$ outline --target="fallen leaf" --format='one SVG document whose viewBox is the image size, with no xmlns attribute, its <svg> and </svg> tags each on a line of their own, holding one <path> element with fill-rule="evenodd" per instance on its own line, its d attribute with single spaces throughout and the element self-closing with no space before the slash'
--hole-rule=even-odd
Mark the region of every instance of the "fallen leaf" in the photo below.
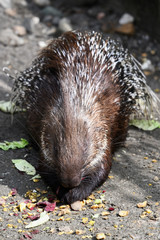
<svg viewBox="0 0 160 240">
<path fill-rule="evenodd" d="M 45 208 L 43 209 L 47 212 L 55 211 L 54 210 L 56 206 L 56 202 L 52 203 L 51 203 L 47 201 L 43 201 L 45 202 L 38 202 L 36 205 L 39 207 Z"/>
<path fill-rule="evenodd" d="M 13 159 L 12 161 L 17 169 L 20 171 L 24 172 L 29 175 L 34 175 L 36 174 L 36 170 L 35 170 L 34 166 L 33 166 L 25 160 L 23 159 Z"/>
<path fill-rule="evenodd" d="M 14 108 L 14 104 L 10 101 L 6 101 L 2 100 L 1 102 L 0 100 L 0 110 L 7 113 L 11 113 L 13 108 Z"/>
<path fill-rule="evenodd" d="M 157 128 L 160 128 L 160 122 L 153 120 L 144 120 L 144 119 L 142 120 L 134 119 L 130 121 L 129 125 L 132 125 L 143 130 L 147 131 L 151 131 Z"/>
<path fill-rule="evenodd" d="M 29 228 L 36 227 L 45 223 L 49 220 L 49 217 L 46 211 L 45 211 L 40 214 L 40 218 L 39 219 L 32 222 L 25 226 L 25 228 Z"/>
<path fill-rule="evenodd" d="M 23 148 L 27 146 L 29 144 L 27 140 L 22 138 L 21 139 L 20 141 L 13 141 L 11 142 L 5 141 L 2 143 L 0 143 L 0 149 L 5 150 L 6 151 L 10 149 Z"/>
<path fill-rule="evenodd" d="M 36 215 L 29 216 L 26 218 L 28 218 L 32 221 L 36 220 L 40 218 L 40 215 L 38 214 Z"/>
</svg>

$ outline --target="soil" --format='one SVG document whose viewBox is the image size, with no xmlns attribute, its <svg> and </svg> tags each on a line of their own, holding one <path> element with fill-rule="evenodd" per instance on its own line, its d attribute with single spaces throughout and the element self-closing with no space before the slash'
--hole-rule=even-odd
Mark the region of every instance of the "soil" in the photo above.
<svg viewBox="0 0 160 240">
<path fill-rule="evenodd" d="M 49 198 L 54 198 L 52 191 L 45 184 L 41 178 L 38 183 L 31 180 L 31 176 L 21 173 L 13 166 L 12 159 L 25 159 L 37 168 L 39 155 L 32 145 L 23 149 L 10 150 L 6 151 L 0 150 L 0 240 L 13 239 L 36 239 L 96 239 L 97 233 L 104 233 L 107 239 L 122 240 L 135 239 L 151 239 L 155 240 L 160 239 L 160 132 L 160 128 L 153 131 L 143 131 L 130 126 L 128 136 L 124 146 L 117 151 L 114 156 L 112 170 L 109 177 L 100 189 L 94 191 L 89 201 L 85 201 L 81 211 L 75 211 L 71 210 L 67 212 L 68 207 L 58 203 L 56 209 L 52 212 L 48 213 L 50 219 L 45 223 L 32 229 L 25 229 L 25 225 L 32 221 L 27 216 L 37 213 L 37 210 L 42 211 L 37 207 L 32 210 L 27 209 L 21 212 L 18 205 L 33 195 L 30 192 L 35 193 L 33 202 L 37 202 L 40 199 L 48 201 Z M 0 43 L 0 100 L 9 100 L 12 92 L 11 88 L 14 80 L 8 78 L 3 71 L 3 67 L 7 67 L 13 75 L 22 70 L 29 65 L 39 50 L 41 45 L 50 39 L 59 35 L 62 31 L 59 25 L 60 20 L 64 17 L 71 21 L 68 25 L 74 29 L 83 29 L 96 30 L 121 41 L 134 55 L 142 64 L 145 58 L 149 59 L 154 67 L 150 70 L 146 70 L 148 84 L 159 94 L 160 84 L 160 44 L 153 39 L 148 34 L 143 32 L 134 23 L 135 32 L 127 34 L 117 33 L 115 30 L 118 25 L 118 20 L 124 12 L 116 9 L 112 6 L 94 3 L 88 7 L 82 5 L 74 7 L 70 5 L 66 9 L 64 4 L 60 4 L 61 1 L 55 1 L 55 9 L 60 11 L 60 15 L 52 16 L 45 14 L 42 18 L 42 11 L 46 7 L 41 7 L 34 1 L 19 1 L 13 0 L 11 6 L 6 7 L 13 9 L 12 16 L 7 12 L 5 8 L 0 5 L 0 32 L 7 28 L 12 29 L 17 25 L 25 26 L 28 31 L 22 36 L 18 37 L 24 41 L 23 45 L 18 44 L 13 44 L 9 41 L 3 41 L 4 34 L 1 34 Z M 25 123 L 17 116 L 11 116 L 11 114 L 0 112 L 0 142 L 19 140 L 22 138 L 29 139 Z M 40 21 L 32 27 L 31 19 L 34 17 L 39 17 Z M 136 204 L 147 201 L 147 205 L 142 208 L 138 208 Z M 119 214 L 119 210 L 128 211 L 127 216 L 121 217 Z M 102 203 L 93 207 L 95 199 L 101 199 Z M 16 189 L 18 194 L 9 194 L 12 189 Z M 78 234 L 77 230 L 84 230 Z M 62 213 L 63 208 L 67 211 Z M 3 198 L 5 203 L 1 204 Z M 112 28 L 109 27 L 112 21 Z M 17 36 L 15 32 L 13 34 Z"/>
</svg>

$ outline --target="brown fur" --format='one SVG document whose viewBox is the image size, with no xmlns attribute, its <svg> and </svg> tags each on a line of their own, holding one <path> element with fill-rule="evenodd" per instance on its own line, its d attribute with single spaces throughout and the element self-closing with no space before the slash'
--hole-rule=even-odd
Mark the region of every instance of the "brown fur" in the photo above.
<svg viewBox="0 0 160 240">
<path fill-rule="evenodd" d="M 60 39 L 52 41 L 39 55 L 39 59 L 46 58 L 41 74 L 44 79 L 40 87 L 37 99 L 33 109 L 28 110 L 28 124 L 32 135 L 41 147 L 41 154 L 40 171 L 57 193 L 60 198 L 70 203 L 87 197 L 95 187 L 100 186 L 106 179 L 111 168 L 112 156 L 116 146 L 125 140 L 128 124 L 128 114 L 122 114 L 122 98 L 119 84 L 116 83 L 114 74 L 106 66 L 102 72 L 102 65 L 98 60 L 94 63 L 89 47 L 85 44 L 86 50 L 84 55 L 78 53 L 77 35 L 73 33 L 67 33 Z M 85 65 L 86 76 L 81 70 L 82 63 Z M 79 76 L 79 83 L 74 79 Z M 58 49 L 59 55 L 54 52 Z M 98 83 L 100 88 L 95 89 Z M 62 54 L 64 51 L 68 58 Z M 84 89 L 80 86 L 83 82 Z M 90 90 L 89 85 L 87 81 L 90 81 Z M 94 90 L 90 97 L 91 90 Z M 76 90 L 76 96 L 73 94 Z M 95 158 L 95 164 L 92 163 Z M 89 77 L 86 80 L 85 76 Z"/>
</svg>

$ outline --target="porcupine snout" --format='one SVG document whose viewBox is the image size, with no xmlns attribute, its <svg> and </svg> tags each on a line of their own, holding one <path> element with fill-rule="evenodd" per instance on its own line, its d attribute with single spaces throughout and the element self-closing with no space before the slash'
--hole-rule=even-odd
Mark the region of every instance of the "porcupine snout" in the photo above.
<svg viewBox="0 0 160 240">
<path fill-rule="evenodd" d="M 73 188 L 79 186 L 81 182 L 81 175 L 76 173 L 76 175 L 71 173 L 69 174 L 68 174 L 64 177 L 65 176 L 61 177 L 61 185 L 65 188 Z M 72 172 L 72 167 L 71 170 Z"/>
</svg>

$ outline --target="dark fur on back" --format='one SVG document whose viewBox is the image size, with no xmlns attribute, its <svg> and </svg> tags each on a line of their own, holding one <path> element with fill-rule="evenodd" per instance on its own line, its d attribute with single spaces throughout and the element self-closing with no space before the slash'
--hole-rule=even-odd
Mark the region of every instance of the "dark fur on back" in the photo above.
<svg viewBox="0 0 160 240">
<path fill-rule="evenodd" d="M 138 99 L 146 97 L 146 85 L 144 76 L 140 69 L 138 64 L 134 58 L 125 50 L 115 42 L 107 38 L 105 42 L 100 34 L 94 33 L 68 32 L 61 37 L 53 41 L 45 48 L 41 52 L 30 68 L 26 69 L 20 76 L 16 82 L 14 90 L 19 95 L 15 99 L 16 104 L 27 107 L 27 119 L 29 128 L 32 135 L 40 147 L 41 156 L 40 167 L 41 173 L 57 193 L 60 198 L 70 203 L 79 200 L 86 198 L 94 189 L 102 184 L 107 178 L 111 167 L 112 155 L 117 145 L 125 140 L 128 124 L 130 114 L 139 108 Z"/>
</svg>

